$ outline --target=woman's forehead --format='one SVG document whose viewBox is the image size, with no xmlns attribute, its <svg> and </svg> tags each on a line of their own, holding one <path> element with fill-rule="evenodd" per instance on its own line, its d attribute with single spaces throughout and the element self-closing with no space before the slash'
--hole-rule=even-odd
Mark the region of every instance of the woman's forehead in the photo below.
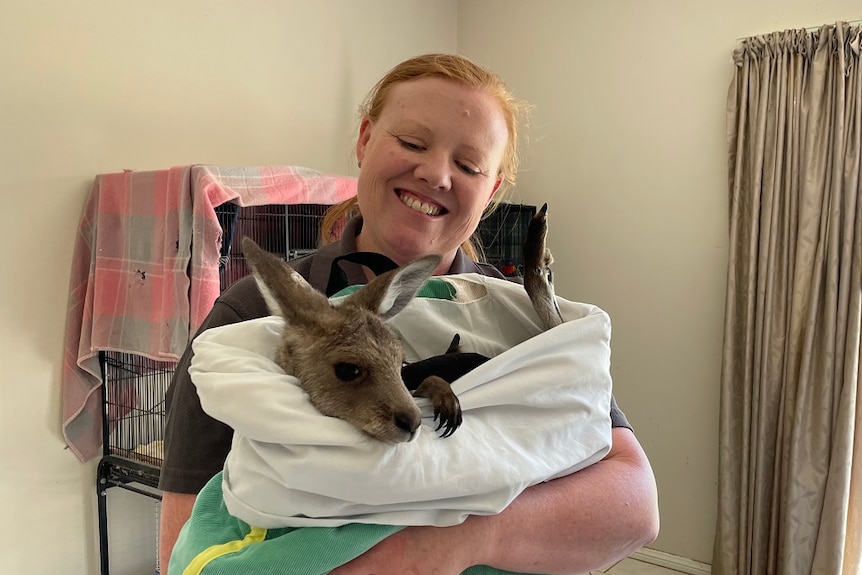
<svg viewBox="0 0 862 575">
<path fill-rule="evenodd" d="M 496 140 L 501 138 L 505 141 L 509 137 L 501 105 L 496 98 L 485 90 L 452 80 L 436 77 L 428 77 L 399 83 L 391 88 L 381 114 L 388 121 L 419 129 L 432 130 L 439 123 L 451 128 L 458 127 L 466 131 L 481 129 L 483 136 Z"/>
</svg>

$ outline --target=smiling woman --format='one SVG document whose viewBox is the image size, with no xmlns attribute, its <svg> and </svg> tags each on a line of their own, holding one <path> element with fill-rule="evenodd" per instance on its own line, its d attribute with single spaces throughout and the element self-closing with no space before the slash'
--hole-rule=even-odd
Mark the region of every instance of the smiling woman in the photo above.
<svg viewBox="0 0 862 575">
<path fill-rule="evenodd" d="M 472 235 L 485 209 L 502 182 L 500 169 L 508 134 L 500 104 L 486 92 L 448 79 L 429 77 L 402 83 L 392 88 L 388 94 L 389 104 L 375 121 L 367 117 L 362 120 L 356 152 L 362 166 L 359 177 L 357 198 L 361 213 L 375 213 L 374 219 L 366 219 L 356 243 L 361 250 L 384 253 L 401 266 L 428 252 L 439 254 L 442 258 L 437 273 L 444 273 L 449 269 L 459 246 Z M 395 221 L 402 221 L 405 225 L 391 225 Z"/>
<path fill-rule="evenodd" d="M 435 275 L 492 276 L 506 284 L 500 271 L 477 261 L 469 241 L 487 207 L 516 179 L 518 123 L 524 109 L 497 75 L 458 55 L 434 54 L 413 58 L 394 67 L 374 88 L 363 106 L 355 152 L 360 168 L 356 199 L 339 205 L 323 222 L 324 238 L 334 228 L 342 229 L 339 240 L 289 264 L 318 291 L 326 290 L 339 269 L 348 285 L 368 284 L 372 271 L 356 263 L 361 255 L 376 259 L 382 254 L 401 266 L 428 254 L 441 257 Z M 477 564 L 514 572 L 584 572 L 610 564 L 655 538 L 658 527 L 656 492 L 651 468 L 626 419 L 610 397 L 611 448 L 606 456 L 583 470 L 527 488 L 502 511 L 470 514 L 459 524 L 441 528 L 415 523 L 386 537 L 331 573 L 339 575 L 425 573 L 457 575 Z M 165 495 L 162 508 L 162 557 L 165 562 L 181 525 L 188 519 L 195 495 L 223 468 L 234 432 L 205 414 L 188 370 L 194 353 L 185 351 L 169 393 L 165 456 L 160 483 Z M 216 302 L 203 330 L 270 315 L 253 278 L 242 278 L 225 291 Z M 534 450 L 544 458 L 560 457 L 574 465 L 575 444 Z M 578 370 L 568 370 L 543 380 L 550 390 L 573 382 Z M 480 314 L 483 321 L 498 325 L 498 313 Z M 609 405 L 591 404 L 605 415 Z M 469 445 L 455 459 L 470 453 Z M 452 338 L 440 342 L 441 352 Z"/>
<path fill-rule="evenodd" d="M 432 153 L 438 152 L 440 142 L 432 139 L 446 123 L 454 124 L 456 137 L 454 155 L 448 159 L 447 169 L 476 177 L 480 182 L 468 184 L 470 189 L 480 188 L 485 202 L 481 208 L 492 207 L 504 199 L 511 185 L 515 183 L 519 162 L 517 147 L 519 128 L 526 118 L 530 106 L 516 98 L 497 74 L 461 56 L 450 54 L 427 54 L 404 61 L 393 68 L 374 86 L 360 108 L 360 139 L 357 143 L 357 154 L 360 167 L 360 190 L 371 175 L 366 172 L 367 162 L 360 154 L 363 130 L 369 133 L 365 139 L 370 139 L 374 127 L 378 126 L 406 150 L 419 154 L 428 151 L 429 143 L 437 144 Z M 439 192 L 423 198 L 416 189 L 400 194 L 390 189 L 405 205 L 431 216 L 437 216 L 449 206 L 439 203 Z M 338 229 L 337 222 L 360 212 L 361 199 L 353 198 L 333 208 L 327 215 L 322 226 L 324 230 Z M 412 93 L 417 94 L 444 113 L 441 117 L 422 109 L 424 105 L 404 98 Z M 459 245 L 472 260 L 479 255 L 468 235 Z M 491 128 L 504 146 L 498 164 L 492 134 Z M 463 125 L 473 126 L 476 130 L 466 134 Z M 443 85 L 442 92 L 435 89 L 436 85 Z M 392 109 L 402 105 L 408 106 L 401 109 Z"/>
</svg>

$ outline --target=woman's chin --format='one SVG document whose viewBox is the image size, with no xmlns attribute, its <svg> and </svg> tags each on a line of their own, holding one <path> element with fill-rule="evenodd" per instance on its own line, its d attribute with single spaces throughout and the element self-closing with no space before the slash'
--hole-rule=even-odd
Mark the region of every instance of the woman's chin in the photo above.
<svg viewBox="0 0 862 575">
<path fill-rule="evenodd" d="M 439 242 L 429 241 L 428 236 L 419 234 L 415 235 L 411 234 L 408 236 L 401 236 L 393 239 L 391 243 L 395 252 L 392 256 L 400 265 L 404 265 L 425 256 L 433 254 L 442 256 Z"/>
</svg>

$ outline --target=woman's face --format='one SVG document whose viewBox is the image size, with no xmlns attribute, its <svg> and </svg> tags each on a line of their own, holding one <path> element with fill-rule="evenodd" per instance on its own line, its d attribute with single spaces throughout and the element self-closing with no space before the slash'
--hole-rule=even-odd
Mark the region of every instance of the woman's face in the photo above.
<svg viewBox="0 0 862 575">
<path fill-rule="evenodd" d="M 388 94 L 380 117 L 375 122 L 367 118 L 362 121 L 356 151 L 361 166 L 357 197 L 364 221 L 357 243 L 359 250 L 383 253 L 401 265 L 428 254 L 440 254 L 443 259 L 437 273 L 446 273 L 457 249 L 473 233 L 485 208 L 500 184 L 499 170 L 508 138 L 504 115 L 498 102 L 490 94 L 444 78 L 429 77 L 395 84 Z"/>
</svg>

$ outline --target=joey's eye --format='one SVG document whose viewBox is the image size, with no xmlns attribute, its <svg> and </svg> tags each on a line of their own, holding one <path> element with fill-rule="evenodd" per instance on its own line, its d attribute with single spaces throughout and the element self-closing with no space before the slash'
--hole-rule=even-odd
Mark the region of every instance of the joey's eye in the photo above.
<svg viewBox="0 0 862 575">
<path fill-rule="evenodd" d="M 336 377 L 342 381 L 347 382 L 355 381 L 362 373 L 360 367 L 354 364 L 342 362 L 334 364 L 334 369 Z"/>
</svg>

